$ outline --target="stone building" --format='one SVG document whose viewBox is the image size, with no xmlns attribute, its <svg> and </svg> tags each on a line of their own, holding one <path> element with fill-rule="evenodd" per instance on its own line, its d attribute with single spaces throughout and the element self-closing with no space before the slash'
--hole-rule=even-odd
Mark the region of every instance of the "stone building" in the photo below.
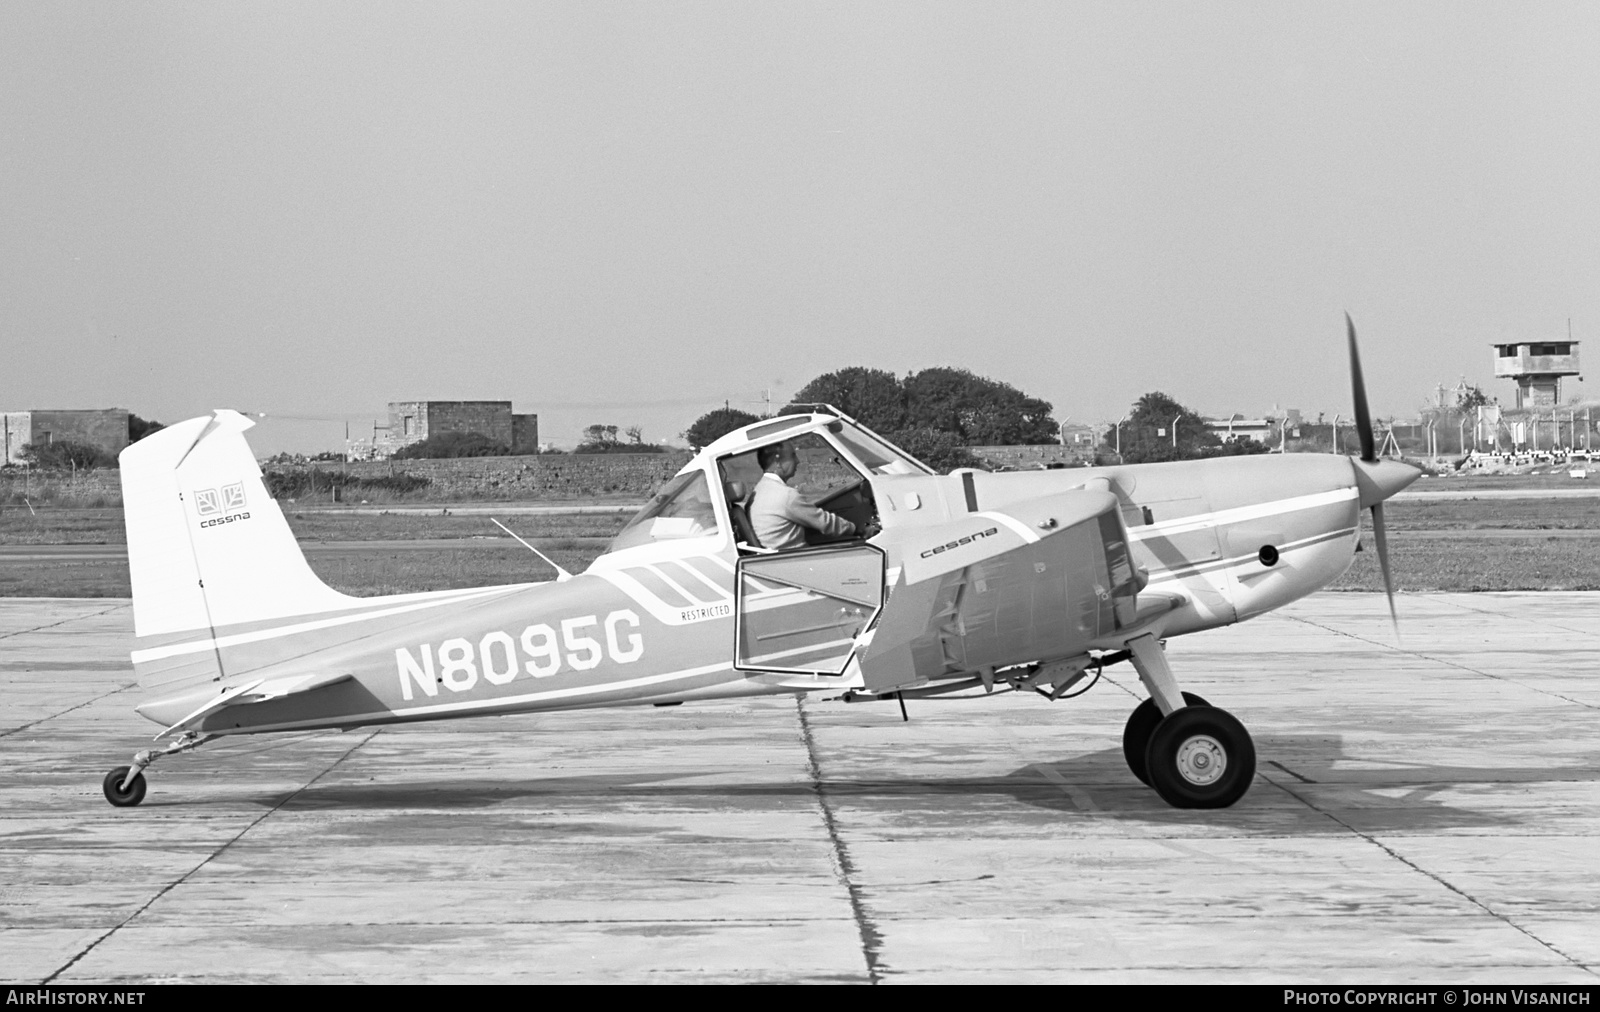
<svg viewBox="0 0 1600 1012">
<path fill-rule="evenodd" d="M 31 410 L 0 413 L 0 444 L 4 450 L 3 462 L 7 464 L 21 463 L 23 448 L 31 444 L 45 445 L 56 442 L 71 442 L 95 447 L 114 456 L 129 444 L 129 410 L 112 408 L 96 410 Z"/>
<path fill-rule="evenodd" d="M 509 447 L 514 454 L 538 453 L 538 414 L 515 414 L 510 401 L 407 401 L 388 403 L 389 424 L 386 430 L 380 430 L 374 445 L 379 455 L 388 456 L 403 447 L 442 433 L 477 433 Z"/>
<path fill-rule="evenodd" d="M 1580 374 L 1577 341 L 1566 340 L 1549 342 L 1523 342 L 1495 345 L 1495 376 L 1513 379 L 1517 386 L 1515 407 L 1519 409 L 1554 406 L 1560 403 L 1560 386 L 1562 377 Z"/>
</svg>

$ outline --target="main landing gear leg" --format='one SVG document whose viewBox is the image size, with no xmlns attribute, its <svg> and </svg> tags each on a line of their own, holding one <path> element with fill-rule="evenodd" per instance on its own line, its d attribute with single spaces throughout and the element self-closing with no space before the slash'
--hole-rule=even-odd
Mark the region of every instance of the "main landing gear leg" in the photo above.
<svg viewBox="0 0 1600 1012">
<path fill-rule="evenodd" d="M 215 735 L 202 735 L 197 732 L 189 731 L 161 750 L 143 750 L 135 755 L 132 766 L 117 766 L 107 773 L 102 782 L 103 793 L 109 803 L 116 807 L 131 807 L 139 805 L 145 797 L 147 785 L 142 772 L 158 758 L 191 750 L 212 739 Z"/>
<path fill-rule="evenodd" d="M 1128 642 L 1133 663 L 1151 696 L 1134 710 L 1125 726 L 1123 748 L 1130 770 L 1171 805 L 1182 808 L 1217 808 L 1231 806 L 1249 789 L 1256 768 L 1253 742 L 1242 724 L 1227 711 L 1210 706 L 1201 696 L 1181 691 L 1155 635 L 1146 634 Z"/>
</svg>

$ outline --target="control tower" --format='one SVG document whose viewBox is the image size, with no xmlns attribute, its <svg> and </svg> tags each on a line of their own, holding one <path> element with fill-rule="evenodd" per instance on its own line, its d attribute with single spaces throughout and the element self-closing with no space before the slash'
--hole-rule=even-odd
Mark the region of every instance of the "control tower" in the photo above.
<svg viewBox="0 0 1600 1012">
<path fill-rule="evenodd" d="M 1517 385 L 1516 408 L 1550 407 L 1560 403 L 1560 384 L 1562 376 L 1579 375 L 1578 341 L 1495 344 L 1495 376 L 1514 379 Z"/>
</svg>

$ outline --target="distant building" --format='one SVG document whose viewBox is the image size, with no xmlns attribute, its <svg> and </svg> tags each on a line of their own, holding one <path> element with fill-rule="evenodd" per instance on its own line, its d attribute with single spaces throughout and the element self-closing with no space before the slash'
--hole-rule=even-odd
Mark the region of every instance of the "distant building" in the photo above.
<svg viewBox="0 0 1600 1012">
<path fill-rule="evenodd" d="M 1579 375 L 1578 341 L 1528 342 L 1495 345 L 1495 376 L 1513 379 L 1517 383 L 1516 408 L 1550 407 L 1560 403 L 1560 383 L 1562 376 Z"/>
<path fill-rule="evenodd" d="M 114 456 L 129 444 L 129 410 L 112 408 L 97 410 L 33 410 L 0 413 L 0 443 L 4 449 L 4 464 L 22 463 L 22 451 L 25 446 L 69 442 L 92 446 Z"/>
<path fill-rule="evenodd" d="M 1248 418 L 1236 414 L 1228 418 L 1207 417 L 1202 420 L 1206 429 L 1225 440 L 1236 437 L 1245 436 L 1262 443 L 1275 442 L 1280 436 L 1282 420 L 1268 417 Z M 1300 412 L 1295 409 L 1292 413 L 1292 424 L 1300 424 Z"/>
<path fill-rule="evenodd" d="M 1060 445 L 1091 450 L 1098 444 L 1105 429 L 1104 424 L 1075 423 L 1069 422 L 1060 425 Z"/>
<path fill-rule="evenodd" d="M 515 414 L 510 401 L 411 401 L 388 403 L 389 424 L 386 430 L 380 429 L 375 438 L 375 449 L 380 455 L 387 456 L 406 446 L 443 433 L 477 433 L 511 448 L 513 453 L 533 454 L 538 452 L 538 414 Z"/>
</svg>

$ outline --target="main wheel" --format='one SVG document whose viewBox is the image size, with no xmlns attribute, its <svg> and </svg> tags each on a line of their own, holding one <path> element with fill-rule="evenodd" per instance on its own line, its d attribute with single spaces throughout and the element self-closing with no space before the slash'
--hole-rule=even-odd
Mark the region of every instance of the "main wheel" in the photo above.
<svg viewBox="0 0 1600 1012">
<path fill-rule="evenodd" d="M 123 782 L 130 770 L 130 766 L 120 766 L 113 769 L 105 776 L 102 785 L 104 795 L 110 804 L 116 807 L 130 807 L 139 805 L 145 797 L 147 785 L 142 772 L 137 775 L 124 787 Z"/>
<path fill-rule="evenodd" d="M 1152 735 L 1146 753 L 1146 765 L 1152 788 L 1172 806 L 1182 808 L 1219 808 L 1231 806 L 1249 790 L 1257 764 L 1253 742 L 1243 725 L 1226 710 L 1203 705 L 1176 710 L 1159 724 Z"/>
<path fill-rule="evenodd" d="M 1141 782 L 1150 785 L 1145 758 L 1151 736 L 1163 718 L 1154 699 L 1146 699 L 1135 708 L 1126 723 L 1123 738 L 1123 750 L 1128 767 Z M 1209 705 L 1205 699 L 1196 694 L 1184 692 L 1183 697 L 1188 706 L 1204 706 Z"/>
</svg>

